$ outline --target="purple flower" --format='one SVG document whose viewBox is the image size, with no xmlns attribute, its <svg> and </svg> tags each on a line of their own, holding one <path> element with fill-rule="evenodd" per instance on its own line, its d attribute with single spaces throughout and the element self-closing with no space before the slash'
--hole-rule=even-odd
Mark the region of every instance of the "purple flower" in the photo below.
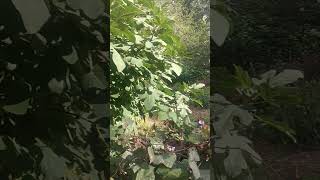
<svg viewBox="0 0 320 180">
<path fill-rule="evenodd" d="M 197 122 L 199 127 L 201 127 L 202 128 L 205 124 L 204 120 L 199 119 Z"/>
</svg>

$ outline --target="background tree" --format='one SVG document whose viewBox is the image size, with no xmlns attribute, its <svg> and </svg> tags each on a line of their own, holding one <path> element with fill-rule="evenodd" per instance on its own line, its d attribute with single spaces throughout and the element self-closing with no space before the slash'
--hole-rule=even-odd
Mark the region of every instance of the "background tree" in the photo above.
<svg viewBox="0 0 320 180">
<path fill-rule="evenodd" d="M 171 4 L 172 1 L 164 0 L 158 2 L 164 13 L 170 18 L 174 20 L 173 26 L 176 33 L 181 39 L 184 44 L 186 48 L 186 53 L 182 58 L 184 70 L 183 74 L 176 80 L 195 82 L 203 81 L 203 79 L 208 79 L 209 73 L 209 45 L 209 19 L 210 13 L 209 8 L 210 2 L 207 0 L 178 0 L 174 1 L 174 5 Z M 208 85 L 208 80 L 204 82 Z"/>
</svg>

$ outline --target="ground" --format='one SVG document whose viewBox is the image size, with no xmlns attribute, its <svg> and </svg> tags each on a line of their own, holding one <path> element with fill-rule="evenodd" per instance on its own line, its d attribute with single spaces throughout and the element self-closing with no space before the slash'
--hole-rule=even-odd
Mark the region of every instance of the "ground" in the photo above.
<svg viewBox="0 0 320 180">
<path fill-rule="evenodd" d="M 315 147 L 301 146 L 290 144 L 289 145 L 283 144 L 276 144 L 272 143 L 262 140 L 255 140 L 255 149 L 262 157 L 264 161 L 263 165 L 268 175 L 267 179 L 278 180 L 320 180 L 320 147 Z"/>
</svg>

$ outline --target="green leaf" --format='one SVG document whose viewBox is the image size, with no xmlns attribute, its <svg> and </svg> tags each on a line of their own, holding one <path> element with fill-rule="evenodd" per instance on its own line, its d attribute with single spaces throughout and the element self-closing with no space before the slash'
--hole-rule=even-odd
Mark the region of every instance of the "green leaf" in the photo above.
<svg viewBox="0 0 320 180">
<path fill-rule="evenodd" d="M 269 82 L 269 84 L 271 88 L 283 86 L 294 82 L 301 78 L 304 78 L 304 76 L 302 72 L 298 70 L 286 69 L 285 70 L 276 75 L 276 71 L 274 70 L 270 70 L 260 76 L 262 78 L 260 79 L 254 78 L 252 79 L 255 85 L 260 85 L 263 83 Z"/>
<path fill-rule="evenodd" d="M 79 59 L 78 56 L 76 49 L 72 46 L 72 51 L 69 55 L 63 56 L 62 56 L 65 61 L 70 64 L 75 64 L 78 60 Z"/>
<path fill-rule="evenodd" d="M 158 106 L 161 111 L 168 112 L 169 111 L 169 107 L 165 105 L 161 104 Z"/>
<path fill-rule="evenodd" d="M 82 81 L 82 85 L 85 90 L 89 89 L 90 88 L 94 88 L 105 89 L 107 85 L 108 84 L 105 84 L 101 81 L 100 80 L 96 75 L 94 72 L 89 72 L 91 73 L 88 73 L 84 75 L 83 74 Z"/>
<path fill-rule="evenodd" d="M 206 84 L 200 83 L 196 83 L 198 84 L 194 84 L 190 86 L 190 88 L 195 89 L 200 89 L 206 86 L 204 85 Z"/>
<path fill-rule="evenodd" d="M 8 112 L 14 114 L 18 115 L 22 115 L 26 114 L 29 107 L 29 103 L 30 99 L 26 99 L 26 100 L 21 102 L 17 104 L 11 105 L 7 105 L 3 106 L 3 109 Z"/>
<path fill-rule="evenodd" d="M 241 87 L 246 88 L 251 88 L 253 83 L 252 80 L 249 75 L 248 72 L 243 69 L 239 66 L 234 65 L 236 71 L 235 73 L 235 77 L 238 81 L 241 86 Z"/>
<path fill-rule="evenodd" d="M 198 144 L 198 143 L 202 142 L 203 138 L 203 135 L 199 133 L 191 133 L 193 134 L 189 134 L 187 137 L 187 141 L 188 141 L 194 144 Z"/>
<path fill-rule="evenodd" d="M 215 115 L 218 120 L 213 123 L 216 133 L 218 136 L 222 136 L 227 133 L 229 132 L 227 131 L 234 129 L 234 121 L 235 117 L 239 118 L 240 122 L 244 125 L 250 125 L 254 119 L 252 115 L 246 110 L 244 110 L 235 105 L 227 105 L 220 107 L 219 108 L 219 104 L 217 104 L 215 109 L 219 110 Z M 215 101 L 217 101 L 218 96 L 215 95 Z"/>
<path fill-rule="evenodd" d="M 135 39 L 135 43 L 138 44 L 142 44 L 142 41 L 145 39 L 143 38 L 139 35 L 134 35 Z"/>
<path fill-rule="evenodd" d="M 150 163 L 153 163 L 155 159 L 155 156 L 154 151 L 152 147 L 148 147 L 147 149 L 149 157 Z"/>
<path fill-rule="evenodd" d="M 15 151 L 18 155 L 20 155 L 24 152 L 25 153 L 29 153 L 29 150 L 20 144 L 16 142 L 16 138 L 14 138 L 8 137 L 9 141 L 11 142 L 13 147 L 14 147 Z"/>
<path fill-rule="evenodd" d="M 230 25 L 227 19 L 217 11 L 212 9 L 210 14 L 211 16 L 211 24 L 210 33 L 215 43 L 219 46 L 221 46 L 224 42 L 229 32 L 230 26 Z"/>
<path fill-rule="evenodd" d="M 149 49 L 153 47 L 153 45 L 150 41 L 146 41 L 145 46 L 148 50 Z"/>
<path fill-rule="evenodd" d="M 277 87 L 286 85 L 294 82 L 298 80 L 299 79 L 304 77 L 303 73 L 301 71 L 297 70 L 285 69 L 287 70 L 285 70 L 274 77 L 270 80 L 270 87 Z"/>
<path fill-rule="evenodd" d="M 52 151 L 52 149 L 47 146 L 42 142 L 40 140 L 36 140 L 38 141 L 37 144 L 41 149 L 43 154 L 43 157 L 40 163 L 41 168 L 42 170 L 45 174 L 45 179 L 48 180 L 54 180 L 59 179 L 64 177 L 65 172 L 67 168 L 66 164 L 67 160 L 64 158 L 59 156 Z"/>
<path fill-rule="evenodd" d="M 144 105 L 147 111 L 149 111 L 154 107 L 155 103 L 155 98 L 153 94 L 149 95 L 147 95 L 146 99 L 144 101 Z"/>
<path fill-rule="evenodd" d="M 148 153 L 150 161 L 150 163 L 152 163 L 156 165 L 163 164 L 167 167 L 171 169 L 176 161 L 176 157 L 177 158 L 175 153 L 169 153 L 171 154 L 167 153 L 162 155 L 155 155 L 154 151 L 152 147 L 148 147 Z"/>
<path fill-rule="evenodd" d="M 164 162 L 163 158 L 161 157 L 163 156 L 155 155 L 154 151 L 152 147 L 148 147 L 148 149 L 147 149 L 150 161 L 150 163 L 152 163 L 156 165 L 158 165 Z"/>
<path fill-rule="evenodd" d="M 128 157 L 133 155 L 132 152 L 131 152 L 127 150 L 127 151 L 124 152 L 121 156 L 122 159 L 126 159 Z"/>
<path fill-rule="evenodd" d="M 6 150 L 7 148 L 7 147 L 2 138 L 4 137 L 0 136 L 0 152 L 2 150 Z"/>
<path fill-rule="evenodd" d="M 149 166 L 145 168 L 141 168 L 138 172 L 136 176 L 136 180 L 155 180 L 154 167 L 149 165 Z"/>
<path fill-rule="evenodd" d="M 258 154 L 248 145 L 252 142 L 246 138 L 242 136 L 236 135 L 225 134 L 224 136 L 216 140 L 215 147 L 216 147 L 215 150 L 216 153 L 225 153 L 227 148 L 230 148 L 230 151 L 234 149 L 240 149 L 250 154 L 255 163 L 260 164 L 262 161 L 262 159 L 259 154 Z M 240 155 L 238 153 L 236 154 L 232 154 L 232 156 L 236 155 Z M 240 160 L 240 157 L 236 157 L 239 158 Z"/>
<path fill-rule="evenodd" d="M 134 65 L 138 67 L 142 67 L 143 65 L 143 60 L 142 59 L 138 59 L 133 57 L 129 58 L 128 57 L 128 61 L 129 61 Z"/>
<path fill-rule="evenodd" d="M 105 9 L 105 5 L 102 0 L 89 0 L 91 1 L 83 0 L 67 0 L 69 6 L 76 10 L 79 9 L 83 10 L 83 11 L 89 18 L 94 19 L 98 18 L 100 16 L 104 13 Z"/>
<path fill-rule="evenodd" d="M 182 68 L 178 65 L 174 63 L 171 63 L 172 66 L 171 69 L 173 71 L 177 74 L 176 75 L 180 76 L 182 72 Z"/>
<path fill-rule="evenodd" d="M 230 149 L 229 155 L 227 157 L 224 161 L 225 168 L 228 174 L 234 178 L 235 177 L 241 174 L 242 170 L 248 168 L 248 166 L 244 158 L 240 149 Z"/>
<path fill-rule="evenodd" d="M 169 117 L 167 112 L 160 111 L 158 114 L 158 118 L 161 120 L 167 120 Z"/>
<path fill-rule="evenodd" d="M 126 66 L 126 65 L 121 56 L 113 47 L 111 47 L 112 55 L 112 59 L 114 63 L 115 64 L 118 71 L 118 72 L 122 72 Z"/>
<path fill-rule="evenodd" d="M 196 149 L 195 148 L 191 148 L 190 147 L 189 152 L 188 156 L 189 154 L 188 159 L 190 161 L 200 161 L 200 158 L 198 153 Z"/>
<path fill-rule="evenodd" d="M 188 179 L 188 174 L 185 169 L 179 168 L 173 168 L 159 167 L 156 172 L 158 174 L 161 176 L 161 179 L 170 180 L 183 180 Z"/>
<path fill-rule="evenodd" d="M 176 159 L 177 157 L 175 153 L 169 153 L 171 154 L 166 154 L 162 155 L 163 163 L 166 167 L 171 168 L 172 168 L 174 164 L 176 161 Z"/>
<path fill-rule="evenodd" d="M 192 171 L 193 175 L 195 178 L 195 179 L 199 179 L 201 176 L 199 168 L 196 162 L 194 161 L 189 161 L 189 166 Z"/>
<path fill-rule="evenodd" d="M 30 0 L 26 1 L 22 0 L 12 0 L 13 3 L 20 14 L 27 32 L 31 34 L 36 33 L 40 30 L 42 26 L 46 23 L 50 16 L 49 10 L 48 9 L 45 3 L 45 1 L 41 0 Z"/>
<path fill-rule="evenodd" d="M 287 136 L 293 140 L 293 142 L 296 142 L 296 139 L 294 135 L 295 135 L 295 131 L 289 127 L 288 126 L 287 124 L 281 123 L 282 122 L 272 120 L 272 118 L 265 116 L 261 117 L 257 116 L 254 116 L 258 119 L 257 120 L 262 122 L 276 129 L 281 132 L 286 134 Z"/>
<path fill-rule="evenodd" d="M 176 113 L 174 112 L 169 112 L 169 116 L 173 121 L 177 121 L 177 117 L 178 118 Z"/>
<path fill-rule="evenodd" d="M 134 165 L 132 168 L 133 172 L 135 173 L 140 169 L 142 168 L 138 165 Z"/>
</svg>

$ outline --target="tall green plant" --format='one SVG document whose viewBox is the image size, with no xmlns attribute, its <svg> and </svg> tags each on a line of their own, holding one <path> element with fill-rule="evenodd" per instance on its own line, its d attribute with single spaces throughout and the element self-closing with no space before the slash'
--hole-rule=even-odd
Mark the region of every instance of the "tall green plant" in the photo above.
<svg viewBox="0 0 320 180">
<path fill-rule="evenodd" d="M 160 10 L 153 1 L 147 0 L 111 0 L 111 50 L 112 54 L 111 75 L 111 108 L 113 116 L 111 126 L 111 163 L 113 178 L 117 179 L 125 176 L 134 177 L 138 180 L 153 179 L 157 177 L 164 179 L 186 179 L 189 175 L 188 167 L 190 168 L 196 178 L 200 177 L 199 171 L 197 163 L 200 159 L 196 149 L 191 145 L 186 146 L 178 151 L 178 147 L 173 144 L 168 144 L 167 141 L 178 141 L 185 140 L 187 135 L 194 130 L 197 125 L 188 118 L 191 112 L 188 106 L 189 97 L 178 91 L 173 91 L 169 86 L 173 79 L 181 74 L 182 69 L 178 60 L 183 48 L 179 39 L 174 34 L 172 23 Z M 159 122 L 169 122 L 169 128 L 165 131 L 160 127 L 154 128 L 149 135 L 139 133 L 139 122 L 148 120 L 152 118 Z M 178 160 L 180 153 L 188 155 L 188 158 L 183 158 L 183 160 Z"/>
<path fill-rule="evenodd" d="M 260 105 L 273 109 L 285 104 L 293 100 L 297 102 L 299 100 L 287 85 L 303 77 L 303 73 L 299 71 L 287 69 L 279 73 L 275 70 L 271 70 L 264 73 L 258 78 L 253 78 L 249 76 L 248 72 L 238 66 L 234 66 L 235 70 L 234 75 L 226 74 L 218 74 L 218 72 L 213 72 L 212 74 L 222 78 L 218 80 L 216 76 L 212 77 L 214 92 L 212 99 L 212 116 L 214 148 L 214 152 L 213 171 L 215 179 L 234 179 L 239 178 L 254 179 L 251 169 L 253 165 L 262 163 L 262 159 L 250 146 L 251 142 L 246 136 L 246 131 L 252 124 L 255 121 L 262 124 L 270 126 L 278 130 L 287 135 L 295 141 L 294 132 L 284 124 L 282 124 L 269 118 L 271 112 L 263 111 Z M 212 39 L 219 47 L 223 44 L 229 32 L 230 24 L 226 17 L 218 10 L 223 8 L 222 3 L 216 2 L 213 5 L 213 12 L 211 18 Z M 225 93 L 230 91 L 234 97 L 239 95 L 244 98 L 236 105 L 217 92 Z M 218 71 L 226 73 L 225 71 Z"/>
</svg>

